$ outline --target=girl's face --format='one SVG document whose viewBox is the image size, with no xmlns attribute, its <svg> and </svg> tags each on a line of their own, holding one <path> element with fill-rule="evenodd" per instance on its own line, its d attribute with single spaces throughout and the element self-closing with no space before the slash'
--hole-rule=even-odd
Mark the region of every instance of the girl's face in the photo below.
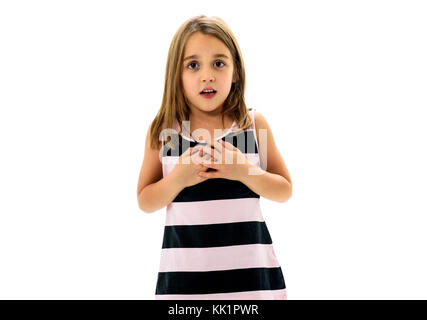
<svg viewBox="0 0 427 320">
<path fill-rule="evenodd" d="M 221 108 L 230 91 L 233 80 L 233 70 L 234 72 L 233 60 L 230 52 L 223 42 L 213 36 L 203 34 L 200 32 L 195 32 L 188 40 L 185 47 L 184 54 L 182 78 L 184 93 L 190 105 L 189 108 L 197 108 L 202 111 L 209 112 Z M 207 87 L 212 87 L 216 92 L 213 98 L 207 99 L 200 92 Z"/>
</svg>

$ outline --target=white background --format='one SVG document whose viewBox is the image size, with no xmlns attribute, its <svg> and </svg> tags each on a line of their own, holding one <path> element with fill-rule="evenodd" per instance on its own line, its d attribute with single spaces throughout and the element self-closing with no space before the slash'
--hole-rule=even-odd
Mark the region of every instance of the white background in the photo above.
<svg viewBox="0 0 427 320">
<path fill-rule="evenodd" d="M 266 117 L 293 180 L 294 195 L 287 203 L 276 203 L 263 198 L 261 204 L 285 278 L 289 299 L 426 299 L 427 276 L 426 241 L 426 157 L 427 11 L 424 1 L 358 1 L 149 1 L 0 1 L 0 299 L 154 299 L 166 208 L 148 215 L 138 209 L 136 194 L 137 181 L 144 151 L 145 134 L 161 103 L 167 54 L 173 35 L 184 20 L 199 14 L 219 16 L 227 22 L 238 40 L 243 55 L 247 78 L 246 102 Z"/>
</svg>

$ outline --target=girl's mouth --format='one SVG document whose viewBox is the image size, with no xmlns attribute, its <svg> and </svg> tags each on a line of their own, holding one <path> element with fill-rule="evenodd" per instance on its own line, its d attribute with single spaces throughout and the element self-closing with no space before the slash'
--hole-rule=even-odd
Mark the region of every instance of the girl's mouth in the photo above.
<svg viewBox="0 0 427 320">
<path fill-rule="evenodd" d="M 209 99 L 214 97 L 216 93 L 216 91 L 212 91 L 214 92 L 201 92 L 200 94 L 205 98 Z"/>
</svg>

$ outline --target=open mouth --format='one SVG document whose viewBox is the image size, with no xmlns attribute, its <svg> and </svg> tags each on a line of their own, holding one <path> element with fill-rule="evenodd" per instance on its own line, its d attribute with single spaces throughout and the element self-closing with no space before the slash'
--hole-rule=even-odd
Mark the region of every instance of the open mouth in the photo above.
<svg viewBox="0 0 427 320">
<path fill-rule="evenodd" d="M 218 91 L 214 90 L 210 90 L 212 91 L 203 91 L 199 93 L 202 94 L 207 95 L 210 94 L 214 94 Z"/>
<path fill-rule="evenodd" d="M 216 90 L 211 90 L 213 91 L 203 91 L 200 93 L 202 97 L 208 99 L 212 99 L 216 94 Z"/>
</svg>

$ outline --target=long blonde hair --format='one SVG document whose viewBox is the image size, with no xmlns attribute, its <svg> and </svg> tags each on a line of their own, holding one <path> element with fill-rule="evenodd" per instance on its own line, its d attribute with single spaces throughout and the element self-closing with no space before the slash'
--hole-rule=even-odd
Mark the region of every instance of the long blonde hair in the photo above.
<svg viewBox="0 0 427 320">
<path fill-rule="evenodd" d="M 237 41 L 232 32 L 225 22 L 220 17 L 208 17 L 204 15 L 201 15 L 191 18 L 184 22 L 177 31 L 172 40 L 169 50 L 167 60 L 163 97 L 161 106 L 155 118 L 150 125 L 151 147 L 157 149 L 161 147 L 160 135 L 163 129 L 174 128 L 176 120 L 180 125 L 184 120 L 188 120 L 190 111 L 184 92 L 181 77 L 183 69 L 183 58 L 185 45 L 190 36 L 196 32 L 200 32 L 206 35 L 214 36 L 225 44 L 231 53 L 234 65 L 235 82 L 231 86 L 230 92 L 223 105 L 223 116 L 226 114 L 232 117 L 241 130 L 245 130 L 252 124 L 252 120 L 249 114 L 244 100 L 245 84 L 245 72 L 243 60 Z"/>
</svg>

